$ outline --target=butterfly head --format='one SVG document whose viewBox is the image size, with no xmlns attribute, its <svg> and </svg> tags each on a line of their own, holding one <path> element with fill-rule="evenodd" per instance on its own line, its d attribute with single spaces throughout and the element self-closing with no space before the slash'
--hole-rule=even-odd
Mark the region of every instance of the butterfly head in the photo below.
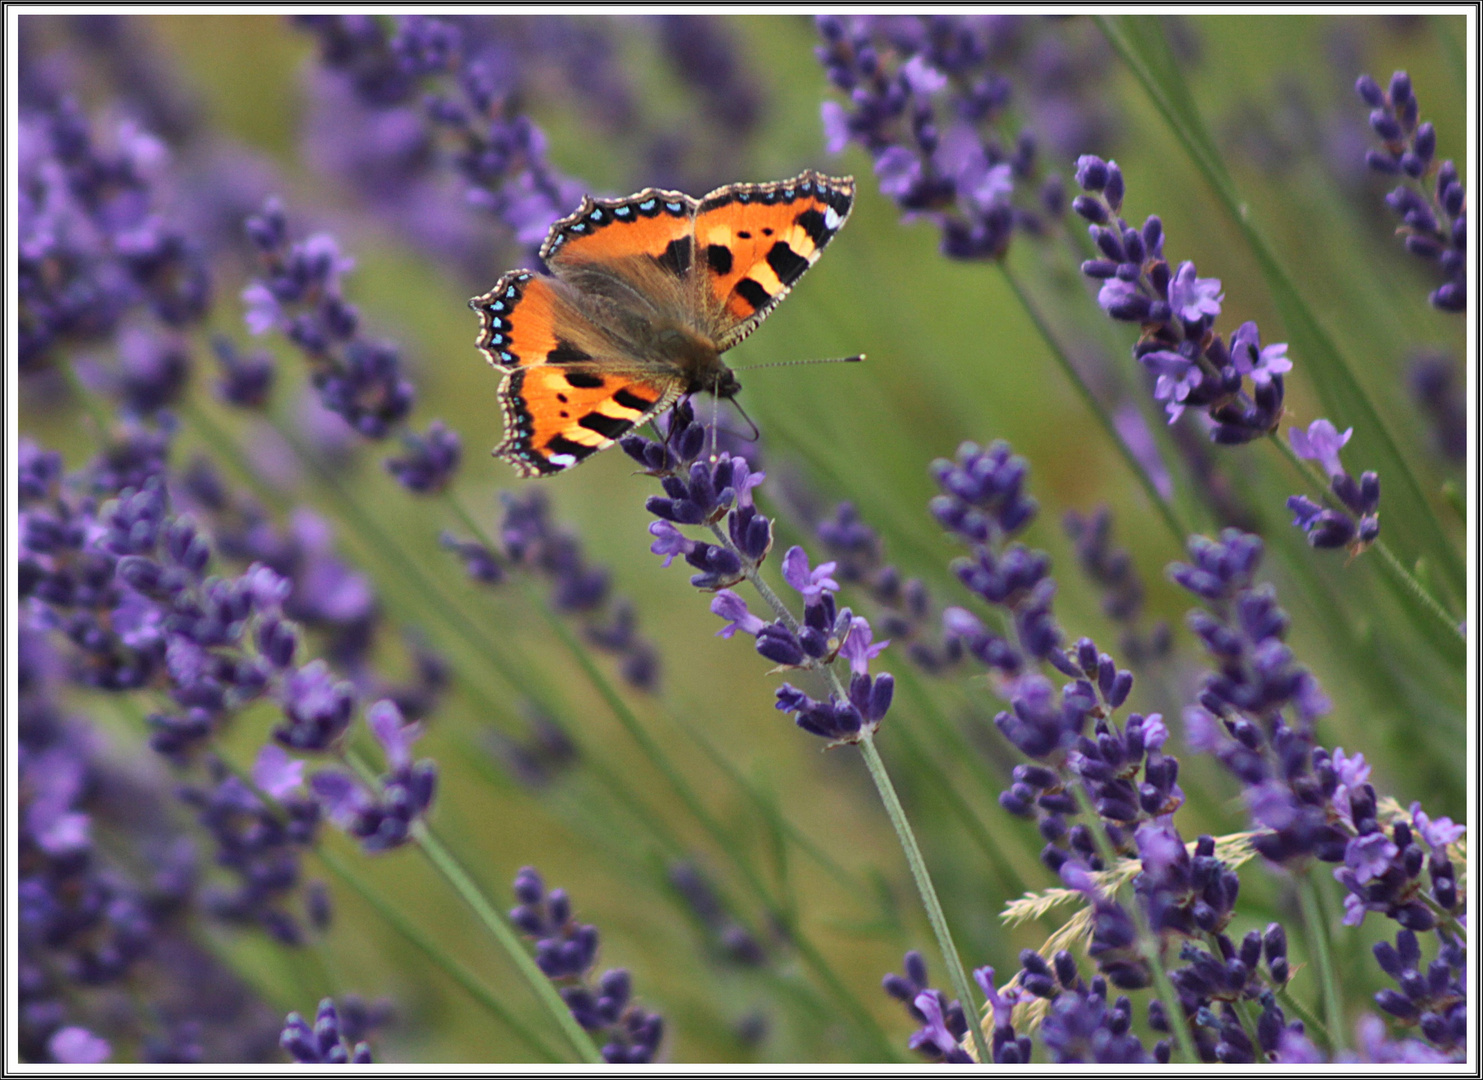
<svg viewBox="0 0 1483 1080">
<path fill-rule="evenodd" d="M 718 362 L 712 384 L 705 388 L 715 396 L 727 399 L 734 398 L 741 388 L 740 382 L 733 371 L 725 365 Z"/>
</svg>

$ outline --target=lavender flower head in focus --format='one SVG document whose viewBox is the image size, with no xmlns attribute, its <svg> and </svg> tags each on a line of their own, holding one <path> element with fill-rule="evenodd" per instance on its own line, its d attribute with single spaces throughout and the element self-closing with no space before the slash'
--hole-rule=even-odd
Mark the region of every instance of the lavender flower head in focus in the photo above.
<svg viewBox="0 0 1483 1080">
<path fill-rule="evenodd" d="M 1164 404 L 1171 423 L 1190 407 L 1208 415 L 1212 442 L 1240 445 L 1273 432 L 1283 413 L 1284 377 L 1292 368 L 1284 344 L 1262 345 L 1257 324 L 1248 321 L 1236 329 L 1228 342 L 1213 330 L 1224 297 L 1219 279 L 1199 277 L 1192 261 L 1172 268 L 1163 255 L 1165 237 L 1161 220 L 1151 215 L 1141 228 L 1133 228 L 1119 216 L 1124 198 L 1124 178 L 1116 163 L 1088 155 L 1078 159 L 1076 177 L 1085 193 L 1073 200 L 1073 209 L 1086 220 L 1099 256 L 1082 263 L 1083 275 L 1103 282 L 1097 301 L 1111 319 L 1139 324 L 1143 329 L 1133 354 L 1156 381 L 1153 396 Z"/>
</svg>

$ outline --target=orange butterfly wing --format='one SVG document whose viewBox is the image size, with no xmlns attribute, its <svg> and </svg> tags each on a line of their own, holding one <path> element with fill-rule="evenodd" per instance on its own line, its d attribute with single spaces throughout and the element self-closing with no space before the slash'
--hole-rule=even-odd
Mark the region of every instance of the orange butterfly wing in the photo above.
<svg viewBox="0 0 1483 1080">
<path fill-rule="evenodd" d="M 695 257 L 705 282 L 710 306 L 719 312 L 716 343 L 721 352 L 732 347 L 753 331 L 818 257 L 849 216 L 854 200 L 854 178 L 835 178 L 808 171 L 790 180 L 764 184 L 734 184 L 716 190 L 701 200 L 695 223 Z"/>
<path fill-rule="evenodd" d="M 469 302 L 481 319 L 477 344 L 492 364 L 505 372 L 498 394 L 505 422 L 505 437 L 493 453 L 510 462 L 523 477 L 550 475 L 579 463 L 671 404 L 679 396 L 679 382 L 636 369 L 633 363 L 605 355 L 604 338 L 579 310 L 560 282 L 525 269 L 505 274 L 491 291 Z"/>
<path fill-rule="evenodd" d="M 506 436 L 493 453 L 510 462 L 523 477 L 550 475 L 571 467 L 608 446 L 674 402 L 679 395 L 679 384 L 646 381 L 639 376 L 602 371 L 602 365 L 567 365 L 545 364 L 508 371 L 500 390 Z"/>
<path fill-rule="evenodd" d="M 587 263 L 618 263 L 634 255 L 648 254 L 680 277 L 688 273 L 691 267 L 692 239 L 696 200 L 680 192 L 650 188 L 622 199 L 596 199 L 587 195 L 578 209 L 554 224 L 539 253 L 558 277 L 564 269 Z"/>
<path fill-rule="evenodd" d="M 520 269 L 505 274 L 491 291 L 469 301 L 481 320 L 477 345 L 504 374 L 499 393 L 506 435 L 495 451 L 525 477 L 550 475 L 574 466 L 673 404 L 691 383 L 684 371 L 613 334 L 587 289 L 623 287 L 634 300 L 666 302 L 655 310 L 673 312 L 723 352 L 747 336 L 778 303 L 843 225 L 853 204 L 853 178 L 831 178 L 809 170 L 787 182 L 727 185 L 698 201 L 683 193 L 651 188 L 621 199 L 585 199 L 577 210 L 554 224 L 540 252 L 555 277 Z"/>
</svg>

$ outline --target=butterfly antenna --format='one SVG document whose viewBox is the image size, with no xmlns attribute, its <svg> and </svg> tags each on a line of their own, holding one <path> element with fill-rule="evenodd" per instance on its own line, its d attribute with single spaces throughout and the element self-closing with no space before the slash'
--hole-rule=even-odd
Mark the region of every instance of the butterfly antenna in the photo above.
<svg viewBox="0 0 1483 1080">
<path fill-rule="evenodd" d="M 772 362 L 735 368 L 734 371 L 747 371 L 787 366 L 796 366 L 829 363 L 854 363 L 863 362 L 867 357 L 862 353 L 851 356 L 823 359 L 809 359 Z"/>
</svg>

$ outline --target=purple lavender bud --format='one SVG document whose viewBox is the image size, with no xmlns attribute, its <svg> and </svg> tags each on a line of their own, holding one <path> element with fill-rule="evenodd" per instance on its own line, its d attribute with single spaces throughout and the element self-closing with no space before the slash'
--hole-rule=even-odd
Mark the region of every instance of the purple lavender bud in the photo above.
<svg viewBox="0 0 1483 1080">
<path fill-rule="evenodd" d="M 1370 126 L 1381 139 L 1388 143 L 1398 143 L 1403 139 L 1404 135 L 1401 124 L 1387 109 L 1377 108 L 1370 113 Z"/>
<path fill-rule="evenodd" d="M 438 493 L 446 488 L 459 464 L 461 455 L 461 443 L 457 433 L 447 428 L 441 420 L 434 420 L 424 436 L 409 431 L 402 438 L 407 451 L 404 457 L 386 459 L 386 467 L 408 491 L 420 494 Z"/>
<path fill-rule="evenodd" d="M 759 654 L 779 665 L 787 667 L 797 667 L 805 664 L 807 657 L 802 644 L 797 637 L 780 622 L 764 625 L 757 633 L 756 648 Z"/>
<path fill-rule="evenodd" d="M 1072 211 L 1095 225 L 1103 225 L 1108 223 L 1111 219 L 1105 204 L 1099 199 L 1090 196 L 1083 195 L 1075 197 L 1072 201 Z"/>
<path fill-rule="evenodd" d="M 1355 83 L 1355 89 L 1364 102 L 1374 108 L 1382 107 L 1385 103 L 1384 92 L 1375 80 L 1369 74 L 1362 74 Z"/>
<path fill-rule="evenodd" d="M 1107 163 L 1094 155 L 1085 155 L 1077 158 L 1075 176 L 1078 183 L 1084 190 L 1098 192 L 1104 189 L 1109 179 L 1109 169 Z"/>
<path fill-rule="evenodd" d="M 691 576 L 690 583 L 697 588 L 713 590 L 731 586 L 743 578 L 741 559 L 732 551 L 717 545 L 698 543 L 685 556 L 687 562 L 703 572 Z"/>
<path fill-rule="evenodd" d="M 1115 162 L 1109 161 L 1106 166 L 1107 174 L 1103 195 L 1109 207 L 1114 214 L 1120 213 L 1124 192 L 1124 185 L 1123 174 Z"/>
<path fill-rule="evenodd" d="M 297 645 L 297 634 L 289 624 L 275 617 L 270 617 L 259 623 L 255 636 L 258 650 L 271 664 L 280 669 L 286 669 L 291 666 Z"/>
<path fill-rule="evenodd" d="M 473 541 L 459 541 L 452 534 L 445 531 L 440 536 L 440 545 L 449 550 L 463 560 L 465 571 L 473 580 L 486 584 L 496 584 L 504 580 L 505 570 L 494 552 L 481 543 Z"/>
</svg>

